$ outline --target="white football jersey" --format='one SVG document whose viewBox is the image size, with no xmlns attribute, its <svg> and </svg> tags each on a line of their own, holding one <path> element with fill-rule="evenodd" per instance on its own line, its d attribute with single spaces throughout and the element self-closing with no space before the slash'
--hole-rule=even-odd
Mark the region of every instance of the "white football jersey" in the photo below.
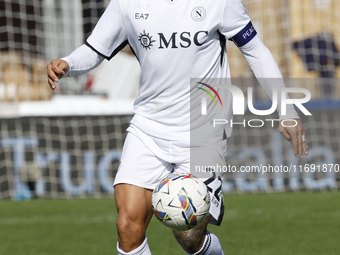
<svg viewBox="0 0 340 255">
<path fill-rule="evenodd" d="M 120 49 L 128 43 L 133 50 L 141 66 L 141 72 L 139 88 L 139 95 L 134 104 L 134 116 L 131 122 L 146 133 L 156 137 L 171 140 L 180 140 L 189 138 L 190 124 L 194 120 L 190 118 L 190 92 L 196 88 L 190 85 L 190 78 L 200 78 L 207 82 L 212 78 L 230 78 L 229 68 L 225 48 L 226 39 L 232 38 L 236 35 L 250 23 L 250 19 L 240 0 L 112 0 L 86 43 L 91 48 L 108 59 L 112 58 Z M 224 104 L 224 118 L 231 118 L 232 114 L 231 103 L 231 97 L 225 91 L 226 95 L 222 93 Z M 222 133 L 218 131 L 218 137 L 222 137 Z M 232 130 L 227 130 L 229 136 Z"/>
</svg>

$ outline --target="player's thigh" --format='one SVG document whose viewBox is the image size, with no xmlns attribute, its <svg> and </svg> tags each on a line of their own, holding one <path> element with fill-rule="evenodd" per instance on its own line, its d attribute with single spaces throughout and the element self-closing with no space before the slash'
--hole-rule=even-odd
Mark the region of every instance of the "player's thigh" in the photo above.
<svg viewBox="0 0 340 255">
<path fill-rule="evenodd" d="M 128 184 L 119 184 L 115 186 L 115 199 L 118 212 L 118 220 L 117 224 L 119 224 L 124 227 L 131 225 L 138 226 L 146 228 L 153 214 L 151 203 L 152 190 L 147 189 L 140 187 Z"/>
<path fill-rule="evenodd" d="M 173 164 L 165 161 L 156 156 L 148 147 L 148 140 L 144 141 L 136 135 L 129 132 L 125 141 L 122 154 L 120 165 L 115 178 L 114 184 L 115 188 L 117 184 L 129 184 L 147 189 L 154 189 L 162 178 L 173 170 Z"/>
<path fill-rule="evenodd" d="M 141 224 L 147 224 L 152 216 L 152 212 L 151 199 L 152 191 L 161 179 L 173 169 L 173 165 L 160 159 L 153 154 L 142 140 L 137 136 L 129 132 L 125 141 L 120 165 L 114 181 L 116 203 L 118 211 L 118 219 L 117 223 L 118 227 L 128 225 L 133 222 L 139 225 Z"/>
</svg>

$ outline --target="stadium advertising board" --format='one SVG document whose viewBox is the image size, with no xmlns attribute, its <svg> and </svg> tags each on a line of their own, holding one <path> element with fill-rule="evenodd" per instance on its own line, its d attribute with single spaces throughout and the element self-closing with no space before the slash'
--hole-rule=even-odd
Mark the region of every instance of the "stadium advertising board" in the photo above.
<svg viewBox="0 0 340 255">
<path fill-rule="evenodd" d="M 0 198 L 10 198 L 17 199 L 28 198 L 32 195 L 29 190 L 33 182 L 37 196 L 54 198 L 73 197 L 98 197 L 112 195 L 114 191 L 112 185 L 116 171 L 118 167 L 122 148 L 131 115 L 114 116 L 29 117 L 8 119 L 0 119 L 1 132 L 0 145 Z M 309 146 L 309 155 L 302 160 L 295 157 L 290 144 L 277 132 L 277 128 L 270 125 L 260 128 L 253 128 L 240 124 L 234 127 L 233 134 L 228 142 L 227 165 L 220 170 L 224 172 L 223 192 L 274 192 L 290 190 L 312 190 L 337 189 L 340 183 L 339 165 L 340 161 L 340 131 L 338 127 L 340 123 L 340 108 L 337 102 L 332 109 L 328 108 L 321 109 L 322 102 L 314 103 L 314 107 L 306 107 L 311 111 L 312 116 L 301 116 L 305 128 Z M 244 115 L 235 117 L 235 123 L 243 123 L 237 119 L 251 119 L 253 115 L 248 112 Z M 265 116 L 265 118 L 276 118 L 273 116 Z M 217 166 L 215 171 L 220 171 Z"/>
</svg>

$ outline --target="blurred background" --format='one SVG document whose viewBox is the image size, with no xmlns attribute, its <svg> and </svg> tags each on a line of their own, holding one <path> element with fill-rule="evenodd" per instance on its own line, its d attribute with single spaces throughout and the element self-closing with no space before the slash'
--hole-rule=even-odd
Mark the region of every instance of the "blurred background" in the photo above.
<svg viewBox="0 0 340 255">
<path fill-rule="evenodd" d="M 7 241 L 7 246 L 0 246 L 0 254 L 75 254 L 112 252 L 115 245 L 112 225 L 115 219 L 113 202 L 104 198 L 112 198 L 114 193 L 112 185 L 119 162 L 127 128 L 132 115 L 132 104 L 138 93 L 139 65 L 128 46 L 119 53 L 110 61 L 104 61 L 98 68 L 83 76 L 61 80 L 55 91 L 50 91 L 44 69 L 51 59 L 64 57 L 83 44 L 108 4 L 109 0 L 0 0 L 0 201 L 0 239 Z M 340 132 L 340 0 L 243 0 L 255 27 L 261 37 L 273 54 L 289 86 L 304 87 L 311 92 L 312 100 L 304 106 L 314 115 L 307 117 L 300 114 L 306 130 L 306 136 L 309 143 L 309 155 L 301 160 L 295 158 L 290 144 L 284 140 L 275 128 L 267 127 L 260 129 L 234 128 L 233 136 L 229 141 L 227 162 L 233 166 L 269 164 L 274 166 L 293 165 L 299 171 L 285 174 L 239 173 L 225 175 L 223 190 L 227 195 L 225 217 L 229 231 L 217 230 L 225 239 L 221 239 L 224 247 L 237 254 L 290 254 L 338 254 L 336 249 L 340 218 L 339 196 Z M 255 86 L 255 109 L 270 109 L 269 99 L 257 82 L 242 55 L 233 43 L 228 42 L 227 49 L 233 82 L 245 91 L 250 84 Z M 164 232 L 165 243 L 157 254 L 178 254 L 170 234 Z M 30 199 L 39 198 L 24 204 L 10 202 Z M 150 230 L 149 236 L 160 236 L 158 230 Z M 157 244 L 151 242 L 152 249 L 157 249 Z M 247 112 L 246 119 L 255 118 Z M 314 243 L 323 242 L 322 249 Z M 75 198 L 99 198 L 80 200 Z M 12 243 L 19 245 L 13 250 Z M 298 251 L 292 252 L 291 247 L 295 247 Z M 61 200 L 49 198 L 70 198 Z M 91 246 L 94 241 L 98 246 Z M 74 231 L 68 230 L 71 225 Z"/>
<path fill-rule="evenodd" d="M 90 34 L 109 1 L 101 0 L 27 0 L 0 0 L 0 198 L 22 199 L 26 196 L 53 197 L 94 197 L 109 196 L 113 194 L 112 183 L 118 164 L 127 126 L 131 118 L 131 109 L 138 92 L 139 65 L 128 46 L 109 62 L 105 60 L 101 66 L 86 75 L 62 80 L 55 91 L 51 91 L 46 81 L 45 66 L 52 59 L 66 56 L 83 43 Z M 290 145 L 284 142 L 274 128 L 258 129 L 234 128 L 234 136 L 230 139 L 228 162 L 239 167 L 241 163 L 254 164 L 290 165 L 309 164 L 331 164 L 340 163 L 339 109 L 340 105 L 339 67 L 340 63 L 340 2 L 333 0 L 304 0 L 292 1 L 258 0 L 254 1 L 244 0 L 245 5 L 259 34 L 273 54 L 281 69 L 288 86 L 304 87 L 311 92 L 312 101 L 306 104 L 307 109 L 313 112 L 313 116 L 306 118 L 301 114 L 307 133 L 311 153 L 303 162 L 293 159 Z M 265 192 L 307 189 L 337 189 L 338 184 L 335 171 L 331 173 L 298 173 L 282 176 L 245 174 L 227 175 L 224 187 L 224 192 Z M 236 46 L 229 41 L 227 50 L 234 83 L 246 91 L 246 87 L 254 85 L 256 107 L 267 109 L 271 106 L 267 96 L 254 77 L 248 65 Z M 258 176 L 265 180 L 257 181 Z"/>
<path fill-rule="evenodd" d="M 111 186 L 118 164 L 127 126 L 131 118 L 131 109 L 138 92 L 139 65 L 128 46 L 110 61 L 106 61 L 99 67 L 86 75 L 64 79 L 58 85 L 56 91 L 51 91 L 46 81 L 45 66 L 51 59 L 63 57 L 85 42 L 109 1 L 101 0 L 27 0 L 0 0 L 0 194 L 0 198 L 10 198 L 18 200 L 33 197 L 99 197 L 112 195 L 114 191 Z M 233 136 L 229 143 L 228 162 L 239 167 L 242 163 L 250 165 L 269 164 L 275 165 L 326 164 L 340 163 L 339 109 L 340 105 L 339 67 L 340 63 L 340 2 L 333 0 L 301 0 L 295 1 L 255 0 L 243 0 L 259 34 L 273 54 L 289 86 L 303 87 L 311 91 L 312 101 L 305 105 L 314 115 L 307 118 L 302 115 L 310 147 L 310 155 L 302 161 L 293 159 L 290 145 L 284 142 L 275 129 L 257 129 L 235 128 Z M 338 189 L 337 172 L 331 173 L 296 173 L 289 175 L 279 175 L 233 174 L 225 177 L 224 192 L 267 192 L 291 190 Z M 258 109 L 271 106 L 267 96 L 254 77 L 252 72 L 236 46 L 229 41 L 227 50 L 234 83 L 246 91 L 246 87 L 255 85 L 254 98 Z"/>
</svg>

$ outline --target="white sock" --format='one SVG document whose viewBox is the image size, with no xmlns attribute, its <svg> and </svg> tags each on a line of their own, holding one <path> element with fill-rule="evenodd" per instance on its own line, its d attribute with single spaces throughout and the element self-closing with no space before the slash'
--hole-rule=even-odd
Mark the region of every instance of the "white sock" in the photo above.
<svg viewBox="0 0 340 255">
<path fill-rule="evenodd" d="M 208 231 L 207 232 L 202 248 L 197 252 L 193 254 L 185 253 L 188 255 L 224 255 L 221 245 L 217 236 L 214 234 Z"/>
<path fill-rule="evenodd" d="M 119 248 L 119 244 L 117 241 L 117 247 L 118 255 L 151 255 L 151 252 L 149 246 L 148 247 L 147 237 L 146 237 L 142 244 L 137 248 L 134 250 L 127 253 L 123 251 Z"/>
</svg>

